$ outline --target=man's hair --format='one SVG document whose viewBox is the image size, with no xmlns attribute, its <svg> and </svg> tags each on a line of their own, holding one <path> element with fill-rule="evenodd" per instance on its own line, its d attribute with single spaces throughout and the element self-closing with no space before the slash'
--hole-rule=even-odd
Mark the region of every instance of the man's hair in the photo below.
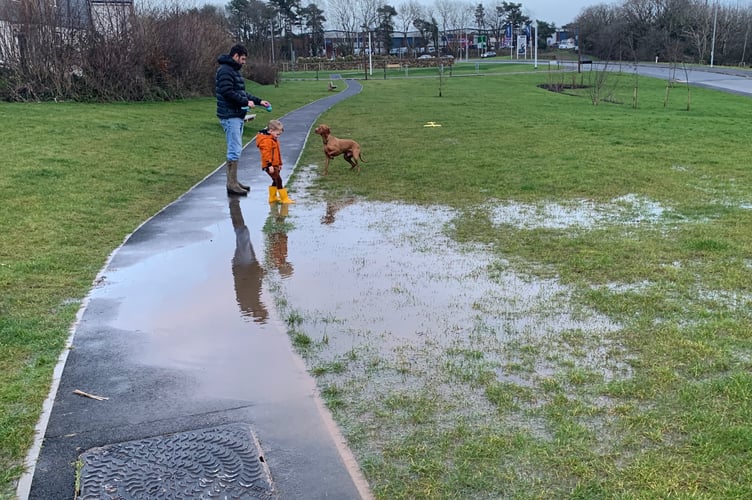
<svg viewBox="0 0 752 500">
<path fill-rule="evenodd" d="M 232 57 L 237 54 L 241 56 L 247 56 L 248 52 L 245 46 L 241 44 L 235 44 L 230 50 L 229 56 Z"/>
</svg>

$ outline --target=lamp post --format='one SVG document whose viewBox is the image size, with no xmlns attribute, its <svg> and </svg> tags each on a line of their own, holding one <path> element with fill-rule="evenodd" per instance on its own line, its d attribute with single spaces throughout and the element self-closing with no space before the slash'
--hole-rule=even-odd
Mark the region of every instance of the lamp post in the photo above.
<svg viewBox="0 0 752 500">
<path fill-rule="evenodd" d="M 534 25 L 534 68 L 537 69 L 538 67 L 538 20 L 535 20 Z"/>
<path fill-rule="evenodd" d="M 718 3 L 716 0 L 714 7 L 714 12 L 713 31 L 711 47 L 710 64 L 711 69 L 714 65 L 714 53 L 716 36 L 717 14 Z"/>
<path fill-rule="evenodd" d="M 369 75 L 372 76 L 373 74 L 372 52 L 372 50 L 371 33 L 370 28 L 368 32 L 369 48 Z"/>
<path fill-rule="evenodd" d="M 360 27 L 368 32 L 368 50 L 369 70 L 366 76 L 372 76 L 373 72 L 372 53 L 372 49 L 371 32 L 370 28 L 365 23 Z M 365 46 L 365 39 L 363 44 Z"/>
</svg>

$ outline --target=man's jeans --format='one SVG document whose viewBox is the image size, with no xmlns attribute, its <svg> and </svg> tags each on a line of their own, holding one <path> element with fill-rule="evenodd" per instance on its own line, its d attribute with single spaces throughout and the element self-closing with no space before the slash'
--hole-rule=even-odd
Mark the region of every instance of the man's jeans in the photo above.
<svg viewBox="0 0 752 500">
<path fill-rule="evenodd" d="M 242 150 L 242 141 L 244 124 L 244 120 L 241 118 L 230 118 L 226 119 L 220 119 L 220 122 L 226 134 L 227 150 L 227 161 L 235 161 L 239 160 Z"/>
</svg>

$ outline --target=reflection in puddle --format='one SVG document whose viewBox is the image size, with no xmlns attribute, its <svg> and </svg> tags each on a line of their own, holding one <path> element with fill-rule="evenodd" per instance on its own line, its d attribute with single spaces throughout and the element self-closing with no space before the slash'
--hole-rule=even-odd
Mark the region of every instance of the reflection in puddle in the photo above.
<svg viewBox="0 0 752 500">
<path fill-rule="evenodd" d="M 321 223 L 326 225 L 333 224 L 335 220 L 336 213 L 340 210 L 345 207 L 353 204 L 357 200 L 353 197 L 349 197 L 341 200 L 327 201 L 326 206 L 326 210 L 325 214 L 321 219 Z"/>
<path fill-rule="evenodd" d="M 251 241 L 249 229 L 245 224 L 238 197 L 229 197 L 229 211 L 236 237 L 236 246 L 232 261 L 232 272 L 237 302 L 243 316 L 252 318 L 254 322 L 263 323 L 267 321 L 269 314 L 261 299 L 264 270 L 256 257 Z"/>
<path fill-rule="evenodd" d="M 288 278 L 292 276 L 294 270 L 293 266 L 288 260 L 288 228 L 285 222 L 289 214 L 289 204 L 273 203 L 270 206 L 270 217 L 267 223 L 268 234 L 267 237 L 267 261 L 270 266 L 277 270 L 283 278 Z"/>
</svg>

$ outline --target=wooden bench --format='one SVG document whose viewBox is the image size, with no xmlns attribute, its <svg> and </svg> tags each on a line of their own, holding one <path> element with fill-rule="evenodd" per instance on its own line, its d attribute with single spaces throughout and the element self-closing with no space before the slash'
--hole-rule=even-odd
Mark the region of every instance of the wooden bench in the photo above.
<svg viewBox="0 0 752 500">
<path fill-rule="evenodd" d="M 328 84 L 328 91 L 334 91 L 337 87 L 331 79 Z"/>
<path fill-rule="evenodd" d="M 399 64 L 386 64 L 386 68 L 389 69 L 400 69 L 401 67 L 401 65 Z"/>
</svg>

